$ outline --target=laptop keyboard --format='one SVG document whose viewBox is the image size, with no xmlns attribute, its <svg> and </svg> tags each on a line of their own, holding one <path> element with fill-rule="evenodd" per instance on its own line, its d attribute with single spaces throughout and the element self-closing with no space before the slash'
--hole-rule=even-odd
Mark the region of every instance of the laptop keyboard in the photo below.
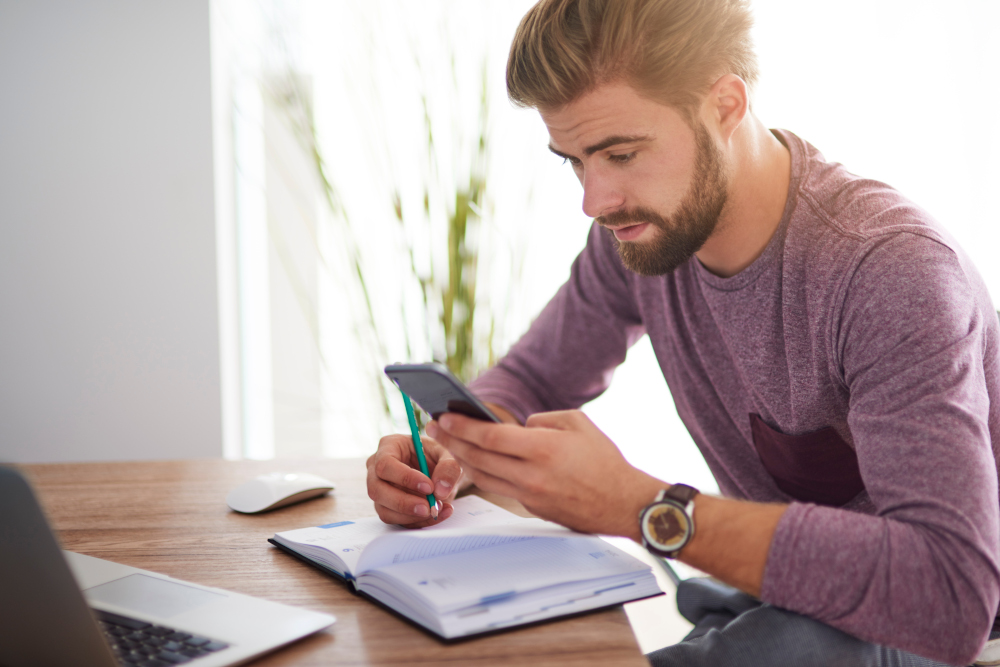
<svg viewBox="0 0 1000 667">
<path fill-rule="evenodd" d="M 107 639 L 122 666 L 151 667 L 163 667 L 190 662 L 200 657 L 227 648 L 228 644 L 205 637 L 182 632 L 136 619 L 95 609 L 94 611 Z"/>
</svg>

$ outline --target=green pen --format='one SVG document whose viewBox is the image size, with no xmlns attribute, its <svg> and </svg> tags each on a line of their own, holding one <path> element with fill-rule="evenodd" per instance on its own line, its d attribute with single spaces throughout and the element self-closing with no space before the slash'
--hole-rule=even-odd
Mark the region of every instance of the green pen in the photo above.
<svg viewBox="0 0 1000 667">
<path fill-rule="evenodd" d="M 405 406 L 414 446 L 421 472 L 430 478 L 430 474 L 421 441 L 413 407 L 409 397 L 406 393 L 401 390 Z M 427 500 L 429 504 L 431 518 L 436 520 L 438 516 L 438 504 L 433 493 L 427 495 Z"/>
</svg>

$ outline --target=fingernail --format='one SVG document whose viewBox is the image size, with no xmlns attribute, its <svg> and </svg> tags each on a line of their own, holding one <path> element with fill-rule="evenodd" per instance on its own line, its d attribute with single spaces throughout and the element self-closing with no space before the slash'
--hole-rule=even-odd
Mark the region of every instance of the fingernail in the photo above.
<svg viewBox="0 0 1000 667">
<path fill-rule="evenodd" d="M 445 480 L 438 480 L 438 485 L 445 489 L 449 489 L 452 488 L 453 484 Z"/>
<path fill-rule="evenodd" d="M 426 495 L 430 495 L 433 491 L 433 487 L 426 482 L 419 482 L 417 488 L 420 492 Z"/>
<path fill-rule="evenodd" d="M 419 504 L 414 507 L 414 514 L 418 516 L 429 516 L 429 506 L 425 503 L 422 504 Z"/>
<path fill-rule="evenodd" d="M 440 424 L 440 427 L 447 431 L 452 425 L 451 423 L 452 419 L 448 414 L 441 416 L 439 420 Z"/>
<path fill-rule="evenodd" d="M 426 431 L 429 436 L 433 438 L 437 437 L 439 429 L 436 423 L 432 421 L 426 426 Z"/>
</svg>

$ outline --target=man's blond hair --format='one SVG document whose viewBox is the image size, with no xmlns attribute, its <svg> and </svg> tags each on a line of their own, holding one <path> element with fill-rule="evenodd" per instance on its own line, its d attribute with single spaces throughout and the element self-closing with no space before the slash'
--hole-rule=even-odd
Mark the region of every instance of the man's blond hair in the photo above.
<svg viewBox="0 0 1000 667">
<path fill-rule="evenodd" d="M 719 77 L 730 72 L 739 76 L 752 88 L 759 74 L 750 36 L 752 21 L 748 0 L 540 0 L 522 19 L 512 44 L 507 67 L 507 86 L 510 99 L 519 106 L 556 110 L 606 82 L 624 81 L 642 95 L 679 109 L 689 119 L 701 97 Z"/>
</svg>

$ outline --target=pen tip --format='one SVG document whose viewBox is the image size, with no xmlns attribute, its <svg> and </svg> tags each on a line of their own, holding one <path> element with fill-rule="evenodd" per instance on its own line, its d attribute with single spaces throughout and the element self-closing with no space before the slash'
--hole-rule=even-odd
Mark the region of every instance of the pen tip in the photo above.
<svg viewBox="0 0 1000 667">
<path fill-rule="evenodd" d="M 438 520 L 439 514 L 440 502 L 435 502 L 430 508 L 430 515 L 433 520 Z"/>
</svg>

